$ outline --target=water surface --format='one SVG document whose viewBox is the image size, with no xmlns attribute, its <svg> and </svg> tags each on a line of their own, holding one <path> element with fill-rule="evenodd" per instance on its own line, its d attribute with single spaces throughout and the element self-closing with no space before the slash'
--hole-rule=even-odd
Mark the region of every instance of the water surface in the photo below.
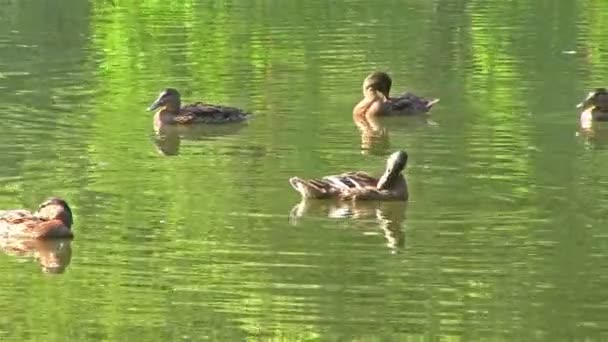
<svg viewBox="0 0 608 342">
<path fill-rule="evenodd" d="M 4 121 L 0 142 L 0 208 L 34 207 L 49 195 L 65 196 L 75 213 L 75 241 L 51 246 L 27 245 L 29 253 L 14 253 L 15 245 L 3 245 L 0 334 L 1 340 L 30 341 L 304 340 L 419 341 L 503 340 L 507 341 L 608 340 L 608 235 L 604 227 L 608 204 L 608 127 L 596 127 L 592 135 L 577 135 L 576 103 L 593 87 L 608 84 L 608 34 L 601 24 L 608 19 L 608 3 L 601 1 L 376 1 L 187 1 L 183 2 L 65 1 L 8 1 L 0 10 L 0 112 Z M 286 181 L 290 176 L 318 176 L 352 169 L 380 173 L 387 155 L 398 148 L 408 150 L 411 202 L 358 204 L 302 203 Z M 361 96 L 361 80 L 376 68 L 392 74 L 395 93 L 407 88 L 421 95 L 441 97 L 430 119 L 402 118 L 382 121 L 383 135 L 374 138 L 360 133 L 351 120 L 351 109 Z M 155 135 L 147 107 L 163 87 L 178 87 L 185 101 L 202 100 L 247 108 L 257 115 L 248 124 Z M 66 262 L 61 274 L 47 274 L 45 260 Z"/>
</svg>

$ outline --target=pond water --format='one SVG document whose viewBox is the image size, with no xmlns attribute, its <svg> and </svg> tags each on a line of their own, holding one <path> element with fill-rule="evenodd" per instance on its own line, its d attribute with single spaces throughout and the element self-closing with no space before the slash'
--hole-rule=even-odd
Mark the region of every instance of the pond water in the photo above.
<svg viewBox="0 0 608 342">
<path fill-rule="evenodd" d="M 8 341 L 167 341 L 171 340 L 480 341 L 599 341 L 608 339 L 608 126 L 594 128 L 593 134 L 578 135 L 578 112 L 574 107 L 590 89 L 608 84 L 608 31 L 602 26 L 608 19 L 608 2 L 603 0 L 517 1 L 480 0 L 196 1 L 58 1 L 8 0 L 0 10 L 0 111 L 4 129 L 0 137 L 0 209 L 31 208 L 50 195 L 65 197 L 75 213 L 75 241 L 31 246 L 31 255 L 0 254 L 0 339 Z M 403 148 L 410 156 L 407 170 L 411 199 L 407 205 L 396 203 L 303 203 L 286 181 L 292 176 L 312 177 L 350 170 L 381 172 L 388 153 Z M 393 77 L 393 93 L 408 89 L 420 95 L 441 97 L 430 118 L 397 118 L 382 122 L 385 134 L 376 138 L 358 132 L 350 112 L 361 97 L 361 80 L 372 70 L 387 70 Z M 185 102 L 202 100 L 246 108 L 256 114 L 248 124 L 155 135 L 147 106 L 168 85 L 179 89 Z M 44 259 L 63 261 L 63 274 L 43 273 Z"/>
</svg>

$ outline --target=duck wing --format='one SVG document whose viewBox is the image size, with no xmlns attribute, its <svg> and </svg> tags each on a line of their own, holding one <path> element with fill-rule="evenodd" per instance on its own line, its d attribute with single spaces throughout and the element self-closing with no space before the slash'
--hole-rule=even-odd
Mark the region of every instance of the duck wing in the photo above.
<svg viewBox="0 0 608 342">
<path fill-rule="evenodd" d="M 180 114 L 175 117 L 175 121 L 179 123 L 185 123 L 196 122 L 213 124 L 244 121 L 251 115 L 238 108 L 226 106 L 208 104 L 200 102 L 181 107 Z"/>
<path fill-rule="evenodd" d="M 378 181 L 378 179 L 371 176 L 365 172 L 361 171 L 357 171 L 355 172 L 349 172 L 337 175 L 332 175 L 323 177 L 323 181 L 330 183 L 334 187 L 341 190 L 351 189 L 358 188 L 375 187 Z"/>
<path fill-rule="evenodd" d="M 305 198 L 324 198 L 339 197 L 340 194 L 351 189 L 362 189 L 376 186 L 378 180 L 364 172 L 360 171 L 356 172 L 351 172 L 335 175 L 331 175 L 315 179 L 304 179 L 297 177 L 290 178 L 290 183 L 294 189 L 300 193 Z"/>
<path fill-rule="evenodd" d="M 423 113 L 428 112 L 435 103 L 439 102 L 439 99 L 429 99 L 421 97 L 409 92 L 405 92 L 405 93 L 399 96 L 395 97 L 391 97 L 388 101 L 390 104 L 393 112 L 399 112 L 404 114 L 408 114 Z"/>
<path fill-rule="evenodd" d="M 9 210 L 0 212 L 0 222 L 4 223 L 13 224 L 18 224 L 28 220 L 37 220 L 34 214 L 28 210 L 22 209 L 15 210 Z"/>
<path fill-rule="evenodd" d="M 41 220 L 28 210 L 18 209 L 20 210 L 11 210 L 0 213 L 0 237 L 21 236 L 25 232 L 32 230 Z"/>
</svg>

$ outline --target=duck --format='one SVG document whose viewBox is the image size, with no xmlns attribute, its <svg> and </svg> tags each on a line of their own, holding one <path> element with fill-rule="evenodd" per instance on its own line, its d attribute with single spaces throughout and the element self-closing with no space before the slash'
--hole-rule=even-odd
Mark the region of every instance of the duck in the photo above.
<svg viewBox="0 0 608 342">
<path fill-rule="evenodd" d="M 587 97 L 575 107 L 583 109 L 580 116 L 580 123 L 582 128 L 591 128 L 593 121 L 608 121 L 608 89 L 601 87 L 603 88 L 597 88 L 589 93 Z"/>
<path fill-rule="evenodd" d="M 353 119 L 356 123 L 369 120 L 381 116 L 386 116 L 391 115 L 392 107 L 388 100 L 387 96 L 381 91 L 375 83 L 370 83 L 366 84 L 364 81 L 363 90 L 363 99 L 356 104 L 353 110 Z"/>
<path fill-rule="evenodd" d="M 386 72 L 376 71 L 369 74 L 363 81 L 363 90 L 364 98 L 371 88 L 382 94 L 385 99 L 386 105 L 386 109 L 376 112 L 376 115 L 411 115 L 427 113 L 431 110 L 432 106 L 439 102 L 439 98 L 426 98 L 418 96 L 410 92 L 406 92 L 396 97 L 390 97 L 390 92 L 392 85 L 392 79 Z"/>
<path fill-rule="evenodd" d="M 346 172 L 338 175 L 332 175 L 314 179 L 303 179 L 299 177 L 293 177 L 289 179 L 289 182 L 294 189 L 301 194 L 303 199 L 326 199 L 349 200 L 394 200 L 407 201 L 409 197 L 408 189 L 406 180 L 402 173 L 407 163 L 408 155 L 405 151 L 400 150 L 391 154 L 387 159 L 384 173 L 378 178 L 374 177 L 363 171 Z"/>
<path fill-rule="evenodd" d="M 199 102 L 182 106 L 180 93 L 175 88 L 167 88 L 162 90 L 155 101 L 148 107 L 148 111 L 152 111 L 157 110 L 154 117 L 155 126 L 162 124 L 193 124 L 197 123 L 208 124 L 220 124 L 246 121 L 250 116 L 250 114 L 238 108 L 219 105 L 215 105 Z"/>
<path fill-rule="evenodd" d="M 33 212 L 23 209 L 11 210 L 0 213 L 0 237 L 17 237 L 42 239 L 49 238 L 73 238 L 73 234 L 71 228 L 73 221 L 72 212 L 68 204 L 65 200 L 55 197 L 51 197 L 38 206 L 37 212 Z"/>
</svg>

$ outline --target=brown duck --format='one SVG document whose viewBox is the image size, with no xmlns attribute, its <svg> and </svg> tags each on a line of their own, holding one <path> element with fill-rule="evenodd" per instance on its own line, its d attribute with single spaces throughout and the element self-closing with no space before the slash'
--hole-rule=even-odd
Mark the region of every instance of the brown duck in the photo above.
<svg viewBox="0 0 608 342">
<path fill-rule="evenodd" d="M 596 88 L 595 90 L 590 92 L 586 98 L 582 102 L 577 105 L 577 108 L 582 108 L 583 110 L 580 116 L 580 123 L 582 128 L 591 128 L 593 121 L 608 121 L 608 90 L 605 88 Z"/>
<path fill-rule="evenodd" d="M 407 201 L 409 194 L 406 180 L 402 173 L 407 163 L 408 156 L 406 152 L 402 151 L 397 151 L 390 155 L 386 163 L 385 171 L 381 177 L 376 178 L 362 171 L 348 172 L 337 175 L 331 175 L 316 179 L 304 179 L 297 177 L 292 177 L 289 181 L 293 188 L 300 193 L 303 198 L 318 199 L 326 199 L 331 198 L 345 200 L 398 200 Z"/>
<path fill-rule="evenodd" d="M 59 198 L 53 198 L 48 199 L 39 206 L 36 212 L 33 213 L 25 209 L 11 210 L 0 213 L 0 237 L 6 237 L 46 238 L 72 238 L 73 234 L 71 228 L 73 221 L 71 209 L 65 201 Z"/>
<path fill-rule="evenodd" d="M 208 124 L 219 124 L 236 122 L 240 122 L 249 118 L 250 114 L 238 108 L 218 105 L 215 105 L 199 102 L 182 106 L 180 93 L 176 89 L 168 88 L 162 91 L 154 102 L 150 106 L 147 110 L 152 111 L 158 109 L 154 117 L 155 125 L 160 124 L 193 124 L 197 123 Z"/>
<path fill-rule="evenodd" d="M 376 71 L 368 75 L 363 82 L 363 90 L 364 100 L 369 98 L 373 91 L 380 93 L 384 97 L 385 105 L 381 110 L 377 110 L 372 105 L 366 115 L 409 115 L 420 114 L 429 112 L 433 105 L 440 101 L 437 98 L 429 99 L 421 97 L 409 92 L 406 92 L 399 96 L 394 97 L 390 97 L 390 92 L 392 85 L 392 78 L 385 72 Z"/>
</svg>

